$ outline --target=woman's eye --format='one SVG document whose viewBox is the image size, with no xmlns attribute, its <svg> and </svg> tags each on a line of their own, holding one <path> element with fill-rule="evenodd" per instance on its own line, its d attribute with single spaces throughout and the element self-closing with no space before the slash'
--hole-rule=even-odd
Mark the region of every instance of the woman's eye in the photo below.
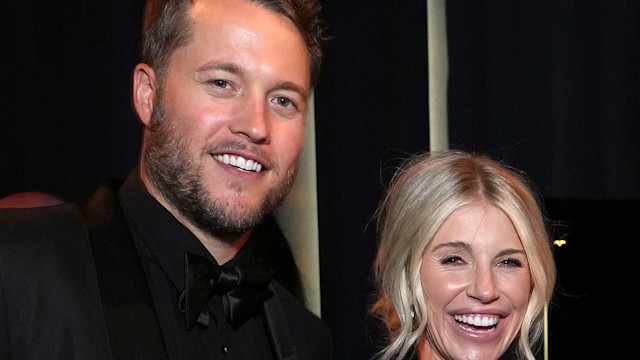
<svg viewBox="0 0 640 360">
<path fill-rule="evenodd" d="M 522 267 L 522 262 L 518 259 L 512 258 L 508 258 L 506 259 L 501 260 L 498 262 L 498 266 L 517 267 Z"/>
<path fill-rule="evenodd" d="M 464 264 L 464 263 L 463 259 L 459 256 L 447 256 L 441 260 L 441 264 L 446 265 L 459 265 Z"/>
</svg>

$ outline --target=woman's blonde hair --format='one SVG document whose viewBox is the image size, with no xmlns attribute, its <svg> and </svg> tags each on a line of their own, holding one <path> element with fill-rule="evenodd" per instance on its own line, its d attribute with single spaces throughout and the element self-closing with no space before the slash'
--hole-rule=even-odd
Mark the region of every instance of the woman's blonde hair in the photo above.
<svg viewBox="0 0 640 360">
<path fill-rule="evenodd" d="M 377 210 L 379 247 L 375 264 L 375 275 L 379 291 L 378 298 L 371 311 L 383 321 L 388 331 L 389 343 L 380 353 L 380 360 L 403 359 L 412 351 L 420 338 L 425 335 L 428 322 L 423 290 L 420 279 L 420 272 L 422 257 L 437 231 L 449 215 L 459 208 L 470 203 L 483 202 L 497 207 L 510 218 L 523 245 L 528 260 L 532 285 L 530 297 L 518 338 L 518 356 L 522 359 L 534 360 L 532 348 L 540 338 L 542 330 L 544 307 L 550 300 L 555 284 L 555 266 L 551 251 L 549 238 L 538 202 L 523 176 L 511 169 L 485 156 L 458 151 L 444 151 L 434 153 L 417 155 L 406 162 L 396 173 L 388 190 Z"/>
</svg>

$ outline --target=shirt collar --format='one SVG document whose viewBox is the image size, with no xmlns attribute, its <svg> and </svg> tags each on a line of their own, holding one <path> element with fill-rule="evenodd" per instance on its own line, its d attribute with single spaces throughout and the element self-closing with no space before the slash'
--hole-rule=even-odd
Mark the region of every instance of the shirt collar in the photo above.
<svg viewBox="0 0 640 360">
<path fill-rule="evenodd" d="M 186 250 L 204 257 L 217 264 L 213 257 L 199 240 L 162 205 L 150 194 L 143 184 L 139 176 L 139 168 L 136 168 L 129 176 L 118 192 L 118 196 L 131 228 L 143 246 L 147 248 L 151 255 L 167 275 L 176 288 L 181 291 L 184 287 L 185 277 L 184 273 L 185 263 L 184 258 Z M 251 256 L 253 240 L 251 235 L 247 242 L 234 258 L 223 265 L 225 267 L 233 267 L 237 264 L 241 263 Z"/>
<path fill-rule="evenodd" d="M 140 178 L 137 167 L 127 179 L 119 191 L 118 196 L 131 228 L 143 246 L 147 248 L 150 254 L 163 270 L 179 291 L 184 287 L 184 259 L 185 249 L 209 259 L 215 263 L 214 259 L 198 239 L 146 190 Z"/>
</svg>

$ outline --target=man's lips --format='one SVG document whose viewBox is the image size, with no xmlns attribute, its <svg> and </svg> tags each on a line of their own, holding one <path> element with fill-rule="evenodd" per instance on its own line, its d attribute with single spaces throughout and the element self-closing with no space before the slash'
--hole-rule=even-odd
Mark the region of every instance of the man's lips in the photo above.
<svg viewBox="0 0 640 360">
<path fill-rule="evenodd" d="M 215 154 L 214 157 L 217 160 L 221 162 L 235 167 L 244 171 L 252 172 L 261 172 L 263 168 L 262 164 L 254 160 L 250 159 L 248 160 L 241 156 L 230 154 Z"/>
</svg>

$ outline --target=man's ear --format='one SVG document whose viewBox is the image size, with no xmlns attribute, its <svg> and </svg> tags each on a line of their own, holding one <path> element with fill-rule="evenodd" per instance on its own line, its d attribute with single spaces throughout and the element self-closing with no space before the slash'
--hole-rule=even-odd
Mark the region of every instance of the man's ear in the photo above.
<svg viewBox="0 0 640 360">
<path fill-rule="evenodd" d="M 140 63 L 135 68 L 133 74 L 133 84 L 132 99 L 135 110 L 144 126 L 149 126 L 157 92 L 157 83 L 156 74 L 153 68 L 146 64 Z"/>
</svg>

